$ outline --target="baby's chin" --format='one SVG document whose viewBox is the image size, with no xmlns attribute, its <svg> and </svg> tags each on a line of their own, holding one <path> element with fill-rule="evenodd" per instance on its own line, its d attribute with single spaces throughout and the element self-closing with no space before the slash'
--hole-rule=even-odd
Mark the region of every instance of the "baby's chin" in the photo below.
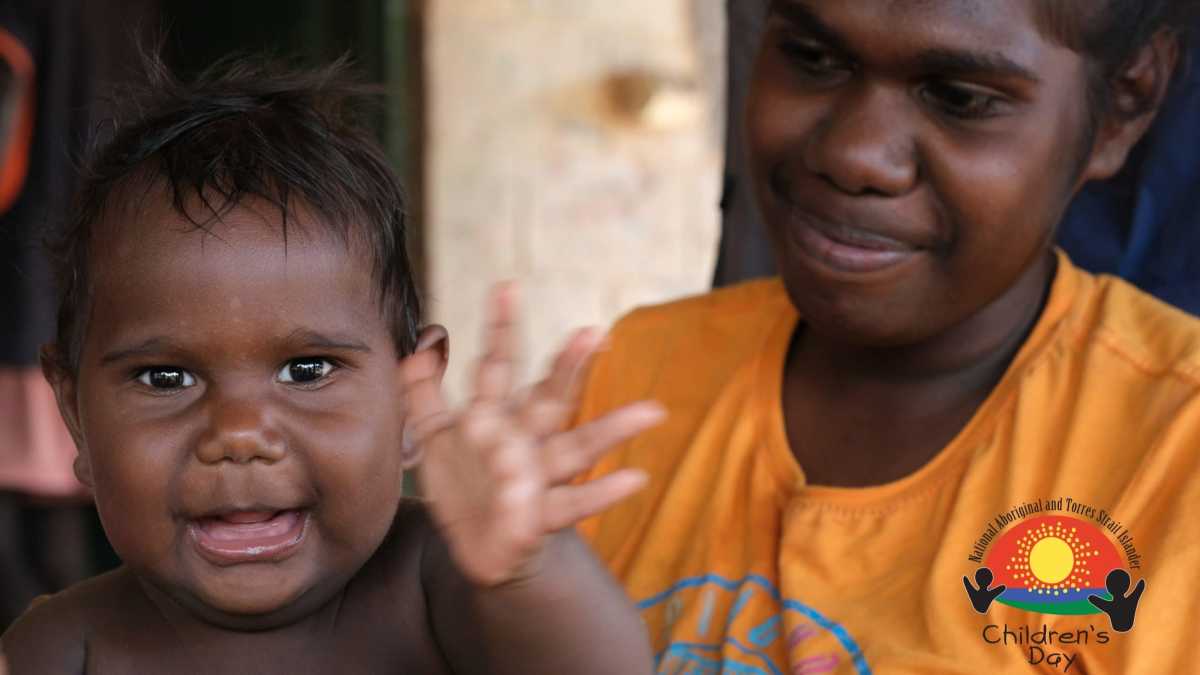
<svg viewBox="0 0 1200 675">
<path fill-rule="evenodd" d="M 290 570 L 283 573 L 272 564 L 255 563 L 228 568 L 187 580 L 157 581 L 151 583 L 184 611 L 205 623 L 230 630 L 255 631 L 275 629 L 295 623 L 318 612 L 332 601 L 344 587 L 346 580 L 341 578 L 321 578 L 315 574 L 297 574 Z"/>
</svg>

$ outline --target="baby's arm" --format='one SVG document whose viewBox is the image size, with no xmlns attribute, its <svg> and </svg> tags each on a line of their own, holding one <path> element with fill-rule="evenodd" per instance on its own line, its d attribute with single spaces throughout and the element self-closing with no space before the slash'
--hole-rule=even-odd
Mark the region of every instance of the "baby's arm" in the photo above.
<svg viewBox="0 0 1200 675">
<path fill-rule="evenodd" d="M 597 333 L 578 333 L 556 359 L 551 373 L 526 396 L 517 398 L 511 393 L 514 324 L 511 291 L 502 288 L 494 297 L 487 352 L 477 369 L 473 402 L 463 411 L 448 412 L 434 376 L 436 364 L 416 356 L 409 364 L 411 431 L 425 454 L 420 475 L 440 537 L 423 567 L 435 635 L 455 673 L 650 673 L 653 662 L 642 622 L 621 589 L 571 529 L 576 522 L 619 501 L 640 488 L 645 476 L 633 471 L 619 472 L 589 483 L 572 486 L 571 479 L 592 465 L 607 449 L 661 420 L 663 413 L 656 404 L 634 404 L 572 431 L 562 429 L 577 400 L 581 371 L 601 341 Z"/>
<path fill-rule="evenodd" d="M 8 675 L 79 675 L 85 672 L 85 647 L 83 639 L 84 631 L 79 628 L 78 613 L 72 606 L 70 594 L 68 592 L 50 598 L 30 608 L 9 627 L 0 638 L 0 661 L 7 659 Z M 4 674 L 4 664 L 0 662 L 0 675 Z"/>
<path fill-rule="evenodd" d="M 547 543 L 544 570 L 523 580 L 495 587 L 482 586 L 459 575 L 445 548 L 433 545 L 425 559 L 429 614 L 437 644 L 453 673 L 606 674 L 650 674 L 653 660 L 642 623 L 621 589 L 575 534 L 554 534 Z"/>
</svg>

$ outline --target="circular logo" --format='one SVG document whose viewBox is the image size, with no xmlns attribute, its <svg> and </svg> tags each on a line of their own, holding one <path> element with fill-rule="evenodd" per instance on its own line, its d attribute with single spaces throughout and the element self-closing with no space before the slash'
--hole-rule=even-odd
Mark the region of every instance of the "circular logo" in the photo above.
<svg viewBox="0 0 1200 675">
<path fill-rule="evenodd" d="M 1007 588 L 995 601 L 1029 611 L 1061 615 L 1097 614 L 1101 611 L 1087 599 L 1092 595 L 1111 599 L 1105 588 L 1105 579 L 1109 572 L 1122 567 L 1121 558 L 1114 544 L 1094 525 L 1075 518 L 1062 516 L 1044 516 L 1023 521 L 1002 536 L 989 551 L 985 564 L 995 575 L 994 583 Z"/>
</svg>

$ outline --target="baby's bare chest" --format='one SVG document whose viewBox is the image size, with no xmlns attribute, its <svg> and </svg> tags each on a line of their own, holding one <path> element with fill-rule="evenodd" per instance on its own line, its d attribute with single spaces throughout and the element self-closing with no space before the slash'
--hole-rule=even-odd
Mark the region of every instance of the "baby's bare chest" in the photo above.
<svg viewBox="0 0 1200 675">
<path fill-rule="evenodd" d="M 346 633 L 311 637 L 307 640 L 235 639 L 188 643 L 158 631 L 146 631 L 140 636 L 101 631 L 88 641 L 85 673 L 89 675 L 115 675 L 151 673 L 191 674 L 268 675 L 275 673 L 293 675 L 331 673 L 438 673 L 447 672 L 433 644 L 422 642 L 419 636 L 395 634 L 391 640 L 382 640 L 370 630 L 359 630 L 357 635 Z"/>
<path fill-rule="evenodd" d="M 330 673 L 429 673 L 448 673 L 424 617 L 411 617 L 401 610 L 384 618 L 351 606 L 325 621 L 300 624 L 279 629 L 253 632 L 233 631 L 198 625 L 172 626 L 159 616 L 147 621 L 145 616 L 93 627 L 87 638 L 85 672 L 89 675 L 122 675 L 128 673 L 214 674 L 295 675 Z"/>
</svg>

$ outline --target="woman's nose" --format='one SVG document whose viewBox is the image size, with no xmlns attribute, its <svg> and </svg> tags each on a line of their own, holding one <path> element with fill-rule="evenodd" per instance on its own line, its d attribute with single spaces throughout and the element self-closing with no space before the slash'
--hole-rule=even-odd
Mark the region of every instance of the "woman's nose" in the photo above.
<svg viewBox="0 0 1200 675">
<path fill-rule="evenodd" d="M 881 87 L 865 84 L 843 93 L 814 130 L 804 149 L 804 162 L 808 170 L 821 176 L 842 192 L 853 195 L 903 196 L 915 187 L 919 172 L 914 136 L 905 117 L 903 97 Z"/>
</svg>

